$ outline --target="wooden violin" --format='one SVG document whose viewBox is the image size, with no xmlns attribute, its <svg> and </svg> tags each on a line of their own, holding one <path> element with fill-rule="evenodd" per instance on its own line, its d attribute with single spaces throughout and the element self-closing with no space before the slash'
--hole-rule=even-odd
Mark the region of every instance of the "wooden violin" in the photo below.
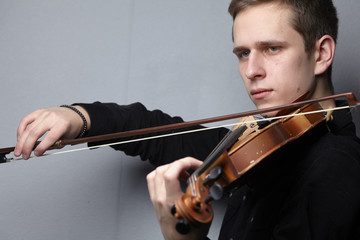
<svg viewBox="0 0 360 240">
<path fill-rule="evenodd" d="M 211 201 L 221 199 L 225 192 L 231 189 L 236 181 L 248 171 L 274 152 L 288 143 L 300 137 L 326 119 L 326 115 L 323 111 L 319 103 L 312 103 L 303 106 L 290 114 L 290 116 L 282 118 L 271 123 L 259 130 L 257 124 L 242 124 L 223 139 L 223 140 L 207 158 L 201 166 L 192 174 L 188 180 L 188 185 L 186 191 L 180 198 L 176 200 L 171 212 L 179 220 L 175 227 L 178 232 L 182 234 L 188 233 L 192 227 L 196 227 L 200 224 L 206 224 L 211 222 L 213 217 L 213 213 L 211 205 Z"/>
</svg>

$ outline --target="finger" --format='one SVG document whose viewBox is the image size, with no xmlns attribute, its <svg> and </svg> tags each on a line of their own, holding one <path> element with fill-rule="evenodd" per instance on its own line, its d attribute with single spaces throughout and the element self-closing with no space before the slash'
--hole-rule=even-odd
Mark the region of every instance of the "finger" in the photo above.
<svg viewBox="0 0 360 240">
<path fill-rule="evenodd" d="M 21 125 L 19 132 L 20 133 L 18 141 L 15 148 L 14 154 L 17 156 L 22 155 L 24 159 L 28 159 L 36 143 L 45 133 L 51 129 L 52 125 L 54 125 L 54 120 L 50 119 L 49 121 L 49 112 L 43 110 L 39 110 L 25 117 L 23 121 L 20 125 Z M 27 123 L 25 130 L 20 129 Z"/>
<path fill-rule="evenodd" d="M 67 111 L 73 113 L 66 109 L 61 109 L 61 114 L 59 114 L 59 109 L 55 108 L 40 110 L 36 111 L 32 114 L 30 114 L 22 120 L 19 129 L 19 137 L 18 142 L 16 146 L 14 154 L 18 155 L 23 154 L 23 158 L 26 159 L 30 156 L 32 150 L 33 150 L 36 143 L 46 132 L 47 134 L 43 140 L 35 149 L 35 155 L 40 156 L 48 149 L 68 131 L 70 130 L 71 124 L 67 117 L 61 116 Z M 27 124 L 25 129 L 22 128 Z"/>
<path fill-rule="evenodd" d="M 35 145 L 39 138 L 41 138 L 48 130 L 48 128 L 43 128 L 41 124 L 36 124 L 36 121 L 29 126 L 27 128 L 22 135 L 17 145 L 19 150 L 18 150 L 17 154 L 22 154 L 22 155 L 24 159 L 28 159 Z"/>
<path fill-rule="evenodd" d="M 148 174 L 147 175 L 146 177 L 148 190 L 150 197 L 150 199 L 152 199 L 154 188 L 154 182 L 155 174 L 155 170 L 154 170 Z"/>
<path fill-rule="evenodd" d="M 166 201 L 166 192 L 163 179 L 163 174 L 166 170 L 168 166 L 169 165 L 166 165 L 159 167 L 147 175 L 147 181 L 150 198 L 153 204 L 155 209 L 158 209 L 162 207 Z"/>
<path fill-rule="evenodd" d="M 40 109 L 22 118 L 19 124 L 17 131 L 17 139 L 19 140 L 20 136 L 21 137 L 28 125 L 35 121 L 36 119 L 43 111 L 44 110 Z"/>
<path fill-rule="evenodd" d="M 187 170 L 191 169 L 195 169 L 199 167 L 202 163 L 202 162 L 194 158 L 190 157 L 185 157 L 187 158 L 184 158 L 174 162 L 168 166 L 167 170 L 164 174 L 164 181 L 167 193 L 171 196 L 171 195 L 176 196 L 178 196 L 181 191 L 181 188 L 179 180 L 181 176 L 184 176 Z"/>
<path fill-rule="evenodd" d="M 180 179 L 185 180 L 187 180 L 191 175 L 187 170 L 185 171 L 180 173 Z"/>
<path fill-rule="evenodd" d="M 34 150 L 34 154 L 37 156 L 43 155 L 45 151 L 52 147 L 60 138 L 64 135 L 68 128 L 66 126 L 62 125 L 56 125 L 51 129 L 50 129 L 44 138 L 38 145 Z"/>
<path fill-rule="evenodd" d="M 198 168 L 203 162 L 191 157 L 188 157 L 181 159 L 174 162 L 175 163 L 169 166 L 169 170 L 167 174 L 171 175 L 170 176 L 175 174 L 178 178 L 187 179 L 189 176 L 190 178 L 189 170 L 194 170 Z"/>
<path fill-rule="evenodd" d="M 32 124 L 41 113 L 41 110 L 38 110 L 26 116 L 21 120 L 17 130 L 17 142 L 14 151 L 14 155 L 16 156 L 20 156 L 22 152 L 23 146 L 28 134 L 29 133 L 25 133 L 29 125 Z"/>
<path fill-rule="evenodd" d="M 169 167 L 171 165 L 169 164 L 158 167 L 155 171 L 154 186 L 154 190 L 155 200 L 156 198 L 158 202 L 164 203 L 166 200 L 168 196 L 167 197 L 166 187 L 165 189 L 164 175 Z"/>
</svg>

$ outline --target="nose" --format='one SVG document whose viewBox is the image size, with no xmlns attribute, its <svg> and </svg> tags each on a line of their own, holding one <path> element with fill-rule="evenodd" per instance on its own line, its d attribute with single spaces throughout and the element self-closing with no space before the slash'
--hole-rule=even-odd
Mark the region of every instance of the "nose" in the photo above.
<svg viewBox="0 0 360 240">
<path fill-rule="evenodd" d="M 248 79 L 252 80 L 256 80 L 263 79 L 266 75 L 266 73 L 263 64 L 263 60 L 260 53 L 255 52 L 251 52 L 248 58 L 248 59 L 245 71 L 245 75 Z"/>
</svg>

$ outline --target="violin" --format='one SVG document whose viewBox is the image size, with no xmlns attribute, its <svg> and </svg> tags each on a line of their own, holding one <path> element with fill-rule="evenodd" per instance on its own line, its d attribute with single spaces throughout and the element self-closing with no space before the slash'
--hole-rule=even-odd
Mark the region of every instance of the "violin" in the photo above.
<svg viewBox="0 0 360 240">
<path fill-rule="evenodd" d="M 213 217 L 213 212 L 211 206 L 211 201 L 221 199 L 226 189 L 230 189 L 232 184 L 252 168 L 275 151 L 290 142 L 300 137 L 307 132 L 326 119 L 326 113 L 319 111 L 322 109 L 318 103 L 313 103 L 304 106 L 291 113 L 289 117 L 281 118 L 274 122 L 259 130 L 256 124 L 242 124 L 225 137 L 197 170 L 192 174 L 188 180 L 188 186 L 186 192 L 176 201 L 171 211 L 174 216 L 179 219 L 175 227 L 180 234 L 187 234 L 190 230 L 191 226 L 195 227 L 199 224 L 205 224 L 211 222 Z"/>
<path fill-rule="evenodd" d="M 196 228 L 199 224 L 206 224 L 211 222 L 213 217 L 213 211 L 211 205 L 211 201 L 221 199 L 226 191 L 232 189 L 240 178 L 259 163 L 278 149 L 299 138 L 329 117 L 323 110 L 318 102 L 305 105 L 294 111 L 287 116 L 269 124 L 265 127 L 259 130 L 259 126 L 253 123 L 249 125 L 245 122 L 235 129 L 222 140 L 215 149 L 206 159 L 202 165 L 189 177 L 187 189 L 183 195 L 176 200 L 170 212 L 179 220 L 175 227 L 178 232 L 182 234 L 186 234 L 190 231 L 192 227 Z"/>
</svg>

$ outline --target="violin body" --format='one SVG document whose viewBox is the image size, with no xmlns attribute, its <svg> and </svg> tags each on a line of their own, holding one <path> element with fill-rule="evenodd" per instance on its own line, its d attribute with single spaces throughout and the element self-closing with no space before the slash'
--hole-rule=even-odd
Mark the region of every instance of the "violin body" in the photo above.
<svg viewBox="0 0 360 240">
<path fill-rule="evenodd" d="M 190 230 L 190 226 L 196 227 L 199 224 L 210 223 L 213 217 L 213 213 L 210 200 L 217 200 L 222 197 L 224 190 L 233 187 L 232 184 L 252 168 L 275 151 L 290 142 L 298 138 L 326 119 L 326 115 L 322 112 L 320 112 L 321 108 L 318 103 L 313 103 L 302 107 L 293 112 L 290 117 L 285 117 L 273 122 L 260 130 L 248 131 L 249 133 L 242 136 L 239 139 L 230 149 L 226 150 L 218 157 L 210 163 L 205 160 L 206 170 L 201 165 L 199 170 L 195 171 L 188 180 L 188 186 L 186 191 L 180 198 L 176 200 L 173 214 L 180 220 L 176 227 L 179 232 L 185 234 Z M 245 129 L 254 128 L 253 124 Z"/>
</svg>

